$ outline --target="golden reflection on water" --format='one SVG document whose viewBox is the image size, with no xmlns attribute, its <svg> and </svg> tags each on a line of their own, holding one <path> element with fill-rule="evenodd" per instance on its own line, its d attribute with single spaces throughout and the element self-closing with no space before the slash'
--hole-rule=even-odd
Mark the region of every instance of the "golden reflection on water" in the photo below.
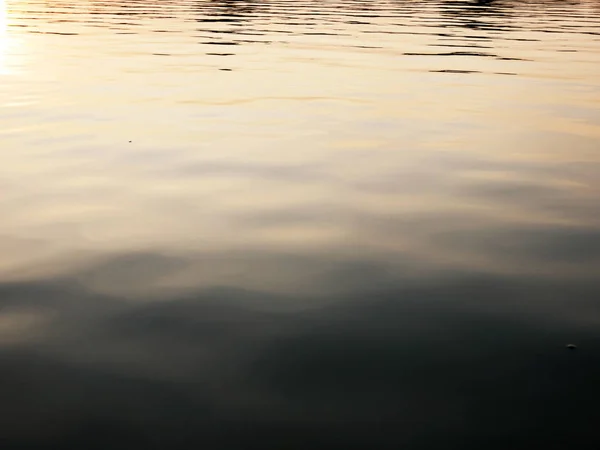
<svg viewBox="0 0 600 450">
<path fill-rule="evenodd" d="M 27 42 L 27 65 L 19 79 L 5 86 L 3 129 L 3 192 L 0 240 L 5 257 L 0 263 L 0 278 L 9 280 L 56 276 L 116 255 L 140 252 L 157 253 L 186 261 L 152 280 L 140 278 L 129 286 L 214 284 L 305 285 L 326 266 L 364 257 L 396 269 L 402 260 L 416 273 L 473 269 L 495 273 L 582 274 L 592 270 L 570 261 L 544 259 L 530 251 L 506 252 L 494 244 L 496 234 L 508 233 L 515 240 L 537 228 L 553 233 L 591 231 L 599 224 L 593 199 L 600 189 L 589 169 L 599 165 L 598 62 L 598 44 L 589 22 L 557 15 L 565 24 L 581 28 L 581 33 L 558 30 L 549 41 L 542 25 L 515 16 L 511 9 L 438 6 L 434 1 L 422 12 L 409 4 L 390 6 L 374 3 L 381 16 L 365 18 L 341 5 L 321 5 L 332 22 L 308 22 L 300 5 L 262 11 L 262 6 L 212 2 L 43 4 L 34 1 L 15 4 L 20 38 Z M 284 267 L 290 254 L 313 262 Z M 7 5 L 3 1 L 3 34 L 8 38 Z M 466 239 L 473 231 L 485 235 L 479 241 Z M 265 267 L 250 262 L 263 254 Z"/>
<path fill-rule="evenodd" d="M 6 73 L 7 69 L 8 49 L 9 44 L 8 23 L 8 8 L 6 0 L 0 0 L 0 74 Z"/>
<path fill-rule="evenodd" d="M 597 422 L 600 370 L 600 13 L 599 1 L 413 0 L 2 0 L 0 71 L 0 381 L 2 449 L 289 449 L 558 448 L 600 448 Z"/>
</svg>

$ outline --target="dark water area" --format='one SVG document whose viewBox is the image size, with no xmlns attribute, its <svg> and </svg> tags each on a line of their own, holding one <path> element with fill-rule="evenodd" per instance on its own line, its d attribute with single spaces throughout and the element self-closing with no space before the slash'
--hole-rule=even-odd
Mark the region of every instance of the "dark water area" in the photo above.
<svg viewBox="0 0 600 450">
<path fill-rule="evenodd" d="M 600 3 L 596 1 L 298 1 L 0 0 L 0 449 L 112 449 L 463 449 L 600 448 Z"/>
</svg>

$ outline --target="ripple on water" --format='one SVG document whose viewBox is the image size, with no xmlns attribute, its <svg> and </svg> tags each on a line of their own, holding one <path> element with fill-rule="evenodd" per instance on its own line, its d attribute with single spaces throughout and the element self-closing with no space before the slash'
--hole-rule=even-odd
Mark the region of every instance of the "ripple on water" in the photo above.
<svg viewBox="0 0 600 450">
<path fill-rule="evenodd" d="M 132 0 L 84 1 L 0 0 L 0 394 L 4 411 L 0 442 L 3 448 L 56 449 L 207 448 L 214 449 L 520 448 L 598 445 L 596 402 L 599 376 L 600 170 L 600 8 L 597 1 L 358 1 Z M 583 350 L 565 355 L 566 342 L 574 342 Z"/>
</svg>

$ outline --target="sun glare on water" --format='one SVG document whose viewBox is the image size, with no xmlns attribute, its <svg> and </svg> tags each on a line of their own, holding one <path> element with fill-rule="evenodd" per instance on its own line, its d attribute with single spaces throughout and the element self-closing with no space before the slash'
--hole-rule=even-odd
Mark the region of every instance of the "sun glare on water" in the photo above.
<svg viewBox="0 0 600 450">
<path fill-rule="evenodd" d="M 8 6 L 6 0 L 0 0 L 0 74 L 5 74 L 9 72 L 8 61 L 8 57 L 10 42 L 10 37 L 8 31 Z"/>
</svg>

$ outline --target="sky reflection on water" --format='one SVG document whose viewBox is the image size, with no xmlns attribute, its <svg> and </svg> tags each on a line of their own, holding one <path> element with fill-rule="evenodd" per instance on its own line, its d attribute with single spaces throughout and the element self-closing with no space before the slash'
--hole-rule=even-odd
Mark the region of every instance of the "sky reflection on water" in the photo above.
<svg viewBox="0 0 600 450">
<path fill-rule="evenodd" d="M 207 448 L 213 449 L 492 448 L 596 448 L 600 366 L 600 177 L 600 6 L 599 2 L 404 1 L 76 1 L 0 0 L 0 343 L 1 447 L 6 449 Z"/>
</svg>

